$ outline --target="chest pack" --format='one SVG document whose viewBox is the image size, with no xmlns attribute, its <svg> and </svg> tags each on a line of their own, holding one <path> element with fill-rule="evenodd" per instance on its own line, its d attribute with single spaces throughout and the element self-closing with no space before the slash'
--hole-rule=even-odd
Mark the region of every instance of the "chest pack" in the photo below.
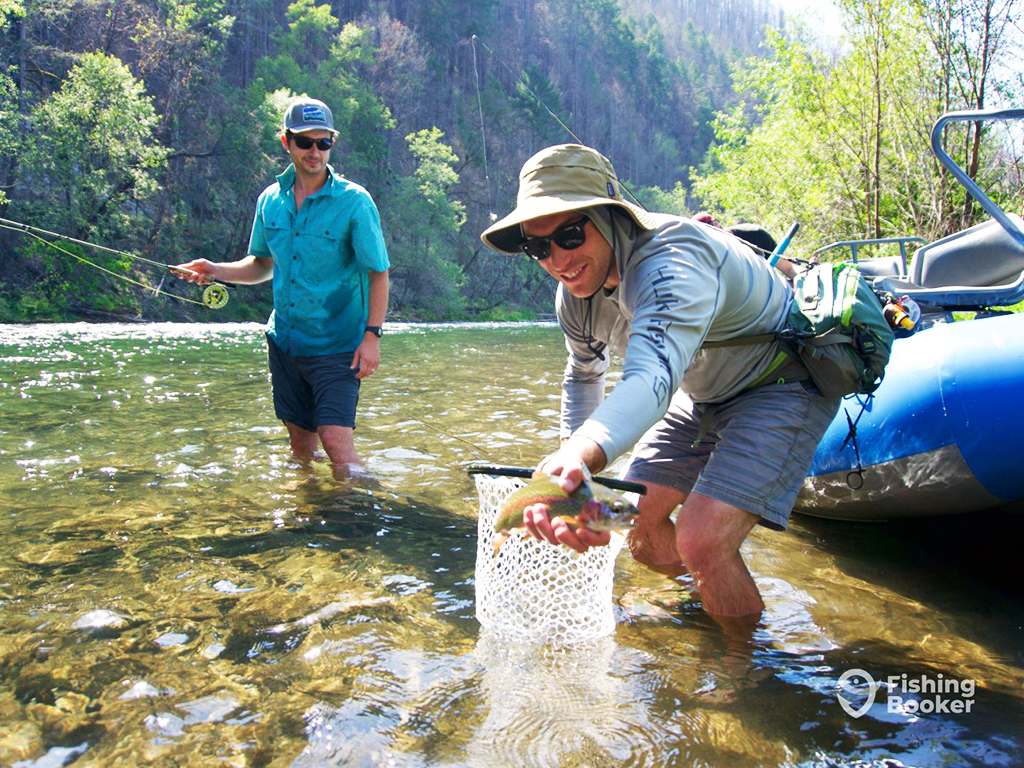
<svg viewBox="0 0 1024 768">
<path fill-rule="evenodd" d="M 795 356 L 805 368 L 816 387 L 825 397 L 840 397 L 855 393 L 871 394 L 881 383 L 893 341 L 893 332 L 883 313 L 883 304 L 859 271 L 851 266 L 828 262 L 804 264 L 794 263 L 798 270 L 792 281 L 794 300 L 784 329 L 775 333 L 704 343 L 705 348 L 780 341 L 784 354 Z M 770 380 L 771 372 L 784 362 L 786 355 L 779 355 L 771 369 L 758 381 Z"/>
</svg>

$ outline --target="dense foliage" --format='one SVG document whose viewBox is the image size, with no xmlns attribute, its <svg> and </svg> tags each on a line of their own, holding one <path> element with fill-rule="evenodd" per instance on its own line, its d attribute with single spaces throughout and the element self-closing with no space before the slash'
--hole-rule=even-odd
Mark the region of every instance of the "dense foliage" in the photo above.
<svg viewBox="0 0 1024 768">
<path fill-rule="evenodd" d="M 783 231 L 793 220 L 802 223 L 801 240 L 809 249 L 837 240 L 918 235 L 930 241 L 976 223 L 982 210 L 940 166 L 929 147 L 930 130 L 938 117 L 947 111 L 1021 105 L 1022 87 L 1020 5 L 1010 0 L 840 0 L 845 22 L 842 44 L 831 56 L 798 37 L 768 34 L 769 55 L 748 62 L 737 71 L 737 87 L 749 100 L 716 118 L 716 141 L 693 187 L 710 207 Z M 1020 212 L 1024 204 L 1022 123 L 951 123 L 943 135 L 945 149 L 1006 210 Z"/>
<path fill-rule="evenodd" d="M 276 133 L 284 103 L 302 92 L 330 103 L 341 135 L 331 158 L 337 169 L 369 189 L 380 209 L 392 263 L 392 316 L 410 319 L 509 318 L 551 309 L 552 282 L 528 260 L 498 256 L 481 245 L 477 233 L 513 206 L 518 168 L 531 153 L 549 144 L 573 140 L 552 111 L 582 140 L 610 156 L 624 181 L 647 207 L 681 213 L 712 206 L 724 224 L 743 218 L 764 222 L 777 233 L 799 217 L 807 242 L 880 233 L 941 233 L 974 214 L 925 153 L 927 127 L 944 109 L 985 106 L 993 93 L 1013 101 L 1021 82 L 995 75 L 1000 65 L 1015 73 L 1017 0 L 841 0 L 847 32 L 836 53 L 827 56 L 765 0 L 295 0 L 0 0 L 0 216 L 171 264 L 197 257 L 231 261 L 245 254 L 255 198 L 285 165 Z M 219 313 L 157 296 L 25 237 L 1 230 L 0 321 L 62 318 L 77 314 L 178 319 L 264 319 L 271 304 L 269 285 L 233 290 L 231 304 Z M 1004 202 L 1020 202 L 1020 150 L 994 134 L 975 130 L 949 140 L 954 155 L 995 186 Z M 196 298 L 195 289 L 168 278 L 157 268 L 124 256 L 65 245 L 69 252 L 142 283 Z"/>
</svg>

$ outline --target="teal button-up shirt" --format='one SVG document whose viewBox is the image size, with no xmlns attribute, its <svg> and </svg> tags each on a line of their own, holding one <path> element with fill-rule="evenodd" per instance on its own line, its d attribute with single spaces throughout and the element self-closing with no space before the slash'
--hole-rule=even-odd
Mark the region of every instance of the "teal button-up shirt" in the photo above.
<svg viewBox="0 0 1024 768">
<path fill-rule="evenodd" d="M 336 174 L 330 165 L 324 187 L 304 200 L 300 209 L 296 211 L 294 192 L 295 169 L 291 165 L 258 198 L 248 252 L 253 256 L 274 258 L 273 286 L 274 308 L 267 325 L 268 334 L 282 350 L 296 356 L 316 356 L 354 351 L 362 341 L 368 314 L 369 271 L 384 272 L 390 267 L 376 207 L 366 189 Z"/>
</svg>

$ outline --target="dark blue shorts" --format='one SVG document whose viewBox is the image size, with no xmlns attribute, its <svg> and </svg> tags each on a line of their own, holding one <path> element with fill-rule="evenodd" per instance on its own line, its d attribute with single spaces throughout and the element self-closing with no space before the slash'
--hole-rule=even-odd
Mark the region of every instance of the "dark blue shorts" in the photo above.
<svg viewBox="0 0 1024 768">
<path fill-rule="evenodd" d="M 355 376 L 358 370 L 350 368 L 355 352 L 332 355 L 303 357 L 291 355 L 281 350 L 268 335 L 268 360 L 271 374 L 274 406 L 277 417 L 312 432 L 317 431 L 318 426 L 334 425 L 354 428 L 360 381 Z"/>
</svg>

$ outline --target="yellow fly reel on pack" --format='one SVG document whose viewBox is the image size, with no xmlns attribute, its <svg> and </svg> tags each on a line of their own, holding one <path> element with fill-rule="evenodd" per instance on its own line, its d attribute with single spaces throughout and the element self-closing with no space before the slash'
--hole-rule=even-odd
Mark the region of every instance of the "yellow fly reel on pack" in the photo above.
<svg viewBox="0 0 1024 768">
<path fill-rule="evenodd" d="M 226 287 L 218 283 L 212 283 L 205 288 L 202 297 L 203 304 L 209 308 L 214 309 L 218 309 L 222 308 L 228 303 L 229 295 Z"/>
</svg>

